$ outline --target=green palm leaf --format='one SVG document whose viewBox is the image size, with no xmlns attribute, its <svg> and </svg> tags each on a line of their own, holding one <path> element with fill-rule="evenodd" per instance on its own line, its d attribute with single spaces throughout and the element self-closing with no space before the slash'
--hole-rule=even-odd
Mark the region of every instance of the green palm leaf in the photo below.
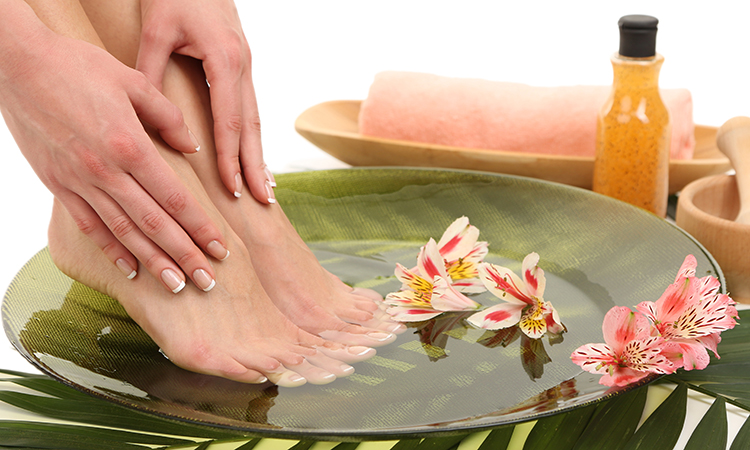
<svg viewBox="0 0 750 450">
<path fill-rule="evenodd" d="M 722 397 L 718 397 L 713 403 L 700 422 L 686 445 L 685 450 L 722 450 L 726 449 L 727 439 L 727 424 L 725 403 Z"/>
<path fill-rule="evenodd" d="M 625 450 L 656 449 L 669 449 L 674 447 L 678 440 L 683 427 L 687 409 L 687 386 L 681 383 L 668 397 L 649 417 L 646 421 L 637 431 L 631 440 L 625 445 Z"/>
</svg>

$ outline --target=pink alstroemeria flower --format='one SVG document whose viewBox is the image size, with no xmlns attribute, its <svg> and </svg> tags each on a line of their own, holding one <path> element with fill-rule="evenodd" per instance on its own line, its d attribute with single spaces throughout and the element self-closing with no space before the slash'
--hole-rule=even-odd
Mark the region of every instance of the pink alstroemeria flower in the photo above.
<svg viewBox="0 0 750 450">
<path fill-rule="evenodd" d="M 717 346 L 721 339 L 720 332 L 735 327 L 738 314 L 734 302 L 728 295 L 719 293 L 720 283 L 716 278 L 710 276 L 695 278 L 697 262 L 693 255 L 687 255 L 674 282 L 655 303 L 648 301 L 641 302 L 636 308 L 652 322 L 659 335 L 667 341 L 678 345 L 679 349 L 668 355 L 677 366 L 682 366 L 685 370 L 704 369 L 709 363 L 708 348 L 718 357 Z"/>
<path fill-rule="evenodd" d="M 639 380 L 651 373 L 670 374 L 677 368 L 662 352 L 668 344 L 659 336 L 652 336 L 650 323 L 644 316 L 635 313 L 626 307 L 613 307 L 605 316 L 602 327 L 605 343 L 587 344 L 576 349 L 571 356 L 572 361 L 590 373 L 603 374 L 600 383 L 609 386 L 623 386 Z"/>
<path fill-rule="evenodd" d="M 401 291 L 388 294 L 383 301 L 392 306 L 386 310 L 395 320 L 403 322 L 411 322 L 427 320 L 449 311 L 461 311 L 478 309 L 480 305 L 459 292 L 451 286 L 444 263 L 434 239 L 430 239 L 429 243 L 422 247 L 418 256 L 417 271 L 411 271 L 398 263 L 394 274 L 403 284 Z"/>
<path fill-rule="evenodd" d="M 454 288 L 464 293 L 478 293 L 486 291 L 484 285 L 479 279 L 478 268 L 488 253 L 488 243 L 483 241 L 478 242 L 479 230 L 474 226 L 469 224 L 469 219 L 464 216 L 454 221 L 446 230 L 437 244 L 438 251 L 444 260 L 447 273 Z"/>
<path fill-rule="evenodd" d="M 522 263 L 522 270 L 523 280 L 508 268 L 487 263 L 480 264 L 479 271 L 480 279 L 488 290 L 501 299 L 507 302 L 495 305 L 473 315 L 467 319 L 469 323 L 480 328 L 495 330 L 506 328 L 518 324 L 523 333 L 533 339 L 538 339 L 548 332 L 555 334 L 562 333 L 565 329 L 560 320 L 557 312 L 549 302 L 544 301 L 543 296 L 546 284 L 546 280 L 543 270 L 538 267 L 539 255 L 534 252 L 525 257 Z"/>
</svg>

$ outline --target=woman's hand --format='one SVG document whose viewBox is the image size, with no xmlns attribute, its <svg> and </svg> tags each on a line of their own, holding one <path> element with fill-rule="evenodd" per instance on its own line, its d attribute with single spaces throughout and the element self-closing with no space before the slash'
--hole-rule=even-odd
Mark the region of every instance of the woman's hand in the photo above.
<svg viewBox="0 0 750 450">
<path fill-rule="evenodd" d="M 230 0 L 141 0 L 142 24 L 142 33 L 136 68 L 144 73 L 154 85 L 160 88 L 170 54 L 177 53 L 201 60 L 210 87 L 211 103 L 214 120 L 214 130 L 220 176 L 228 190 L 239 196 L 242 190 L 243 173 L 253 196 L 262 203 L 275 203 L 272 187 L 276 185 L 263 160 L 258 109 L 251 74 L 251 54 L 234 3 Z"/>
<path fill-rule="evenodd" d="M 91 44 L 57 35 L 38 22 L 30 21 L 1 36 L 0 47 L 0 108 L 21 150 L 41 180 L 66 207 L 82 232 L 91 238 L 126 276 L 135 276 L 139 261 L 170 290 L 176 293 L 185 285 L 185 274 L 204 290 L 212 288 L 215 275 L 201 248 L 220 260 L 228 254 L 220 231 L 155 148 L 141 121 L 153 127 L 170 146 L 185 153 L 197 152 L 198 143 L 185 125 L 181 112 L 156 89 L 143 74 L 125 66 L 105 51 Z"/>
</svg>

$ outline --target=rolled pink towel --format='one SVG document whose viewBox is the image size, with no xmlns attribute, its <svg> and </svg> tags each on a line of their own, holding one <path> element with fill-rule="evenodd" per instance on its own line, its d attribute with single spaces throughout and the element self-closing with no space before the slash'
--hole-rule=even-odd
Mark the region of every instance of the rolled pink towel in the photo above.
<svg viewBox="0 0 750 450">
<path fill-rule="evenodd" d="M 522 84 L 474 79 L 449 78 L 428 74 L 401 72 L 383 72 L 377 74 L 366 99 L 362 102 L 359 118 L 359 130 L 362 135 L 459 147 L 574 156 L 594 156 L 597 114 L 608 97 L 612 87 L 602 86 L 535 87 Z M 675 159 L 692 159 L 695 144 L 691 94 L 687 89 L 661 89 L 662 97 L 671 114 L 672 124 L 671 157 Z"/>
</svg>

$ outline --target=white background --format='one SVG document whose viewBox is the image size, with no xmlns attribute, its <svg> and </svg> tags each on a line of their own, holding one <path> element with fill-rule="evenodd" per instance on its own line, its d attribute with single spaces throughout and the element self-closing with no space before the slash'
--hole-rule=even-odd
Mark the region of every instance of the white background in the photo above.
<svg viewBox="0 0 750 450">
<path fill-rule="evenodd" d="M 693 95 L 695 123 L 718 126 L 735 115 L 750 115 L 750 58 L 746 55 L 750 39 L 746 1 L 626 1 L 438 1 L 433 0 L 251 1 L 236 0 L 253 54 L 253 73 L 261 115 L 265 159 L 274 172 L 320 167 L 336 167 L 341 165 L 295 133 L 293 126 L 295 118 L 307 108 L 327 100 L 365 98 L 374 74 L 384 70 L 420 71 L 449 76 L 481 78 L 543 86 L 611 84 L 610 55 L 618 49 L 617 20 L 624 14 L 650 14 L 660 19 L 657 49 L 666 58 L 661 75 L 661 87 L 690 89 Z M 46 244 L 46 227 L 52 197 L 27 165 L 4 124 L 0 122 L 0 287 L 2 293 L 23 264 Z M 0 368 L 34 371 L 3 339 L 0 343 Z"/>
</svg>

